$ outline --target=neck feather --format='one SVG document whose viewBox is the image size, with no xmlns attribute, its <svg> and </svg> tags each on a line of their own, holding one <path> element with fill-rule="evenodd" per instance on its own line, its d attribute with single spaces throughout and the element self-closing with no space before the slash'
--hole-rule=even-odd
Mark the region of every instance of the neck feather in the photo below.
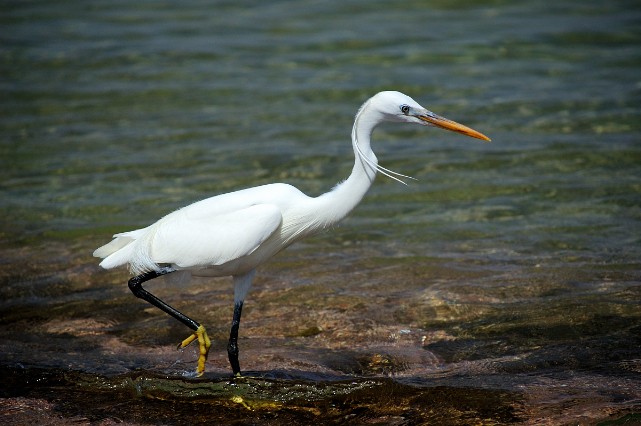
<svg viewBox="0 0 641 426">
<path fill-rule="evenodd" d="M 371 134 L 376 126 L 380 121 L 379 117 L 375 116 L 367 108 L 366 103 L 359 111 L 356 117 L 352 132 L 352 143 L 354 151 L 355 160 L 352 172 L 348 178 L 333 189 L 317 198 L 320 205 L 319 209 L 324 212 L 325 226 L 330 226 L 340 221 L 351 212 L 356 205 L 360 202 L 371 186 L 376 176 L 378 161 L 370 145 Z"/>
</svg>

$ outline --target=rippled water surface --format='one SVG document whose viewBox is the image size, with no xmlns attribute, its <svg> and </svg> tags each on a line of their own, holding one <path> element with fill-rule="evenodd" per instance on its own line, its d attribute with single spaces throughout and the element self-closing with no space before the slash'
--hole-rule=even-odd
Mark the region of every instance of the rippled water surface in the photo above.
<svg viewBox="0 0 641 426">
<path fill-rule="evenodd" d="M 550 4 L 535 1 L 203 2 L 5 2 L 0 17 L 0 215 L 0 368 L 5 379 L 0 391 L 0 416 L 7 424 L 109 422 L 182 424 L 247 422 L 258 424 L 326 422 L 352 424 L 634 424 L 641 421 L 641 9 L 634 1 L 579 2 L 561 0 Z M 312 196 L 322 193 L 349 174 L 353 158 L 349 138 L 354 112 L 371 94 L 390 89 L 403 91 L 431 110 L 490 135 L 491 145 L 436 129 L 385 124 L 375 132 L 373 146 L 383 166 L 418 178 L 407 187 L 380 176 L 364 201 L 340 227 L 290 247 L 261 269 L 243 311 L 240 345 L 245 378 L 231 380 L 225 350 L 234 296 L 229 279 L 159 279 L 148 288 L 207 326 L 214 341 L 204 378 L 191 379 L 195 350 L 175 351 L 175 345 L 189 333 L 185 327 L 130 294 L 127 271 L 101 271 L 91 253 L 114 233 L 142 227 L 178 207 L 215 194 L 274 181 L 290 182 Z"/>
</svg>

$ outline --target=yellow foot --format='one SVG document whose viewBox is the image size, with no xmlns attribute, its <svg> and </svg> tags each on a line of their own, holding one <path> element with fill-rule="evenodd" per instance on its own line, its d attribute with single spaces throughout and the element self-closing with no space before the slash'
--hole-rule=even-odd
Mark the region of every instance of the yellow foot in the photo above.
<svg viewBox="0 0 641 426">
<path fill-rule="evenodd" d="M 211 344 L 210 340 L 204 327 L 201 324 L 194 333 L 184 340 L 178 345 L 178 349 L 182 349 L 191 343 L 195 340 L 198 340 L 199 346 L 199 354 L 196 373 L 198 377 L 202 376 L 205 370 L 205 364 Z"/>
</svg>

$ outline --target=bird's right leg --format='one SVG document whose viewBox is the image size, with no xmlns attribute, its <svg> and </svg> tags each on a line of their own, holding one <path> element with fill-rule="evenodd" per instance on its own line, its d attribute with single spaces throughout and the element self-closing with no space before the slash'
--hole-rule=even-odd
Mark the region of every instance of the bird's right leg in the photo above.
<svg viewBox="0 0 641 426">
<path fill-rule="evenodd" d="M 199 346 L 199 355 L 196 373 L 199 377 L 204 373 L 206 361 L 211 344 L 210 340 L 204 327 L 192 319 L 155 296 L 143 288 L 142 284 L 147 281 L 176 271 L 168 266 L 155 271 L 151 271 L 134 277 L 129 280 L 128 285 L 130 289 L 136 297 L 140 298 L 155 306 L 181 322 L 195 332 L 178 345 L 179 348 L 183 348 L 195 340 L 198 340 Z"/>
</svg>

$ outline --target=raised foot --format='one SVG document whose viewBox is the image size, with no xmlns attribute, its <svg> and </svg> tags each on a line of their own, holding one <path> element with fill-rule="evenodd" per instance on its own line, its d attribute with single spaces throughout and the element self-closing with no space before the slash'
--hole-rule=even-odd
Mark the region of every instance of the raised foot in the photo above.
<svg viewBox="0 0 641 426">
<path fill-rule="evenodd" d="M 201 377 L 205 370 L 205 363 L 207 359 L 208 353 L 211 346 L 211 342 L 204 327 L 205 326 L 200 325 L 194 333 L 184 340 L 178 345 L 178 349 L 184 348 L 194 341 L 194 340 L 198 340 L 199 348 L 199 355 L 197 363 L 196 376 Z"/>
</svg>

